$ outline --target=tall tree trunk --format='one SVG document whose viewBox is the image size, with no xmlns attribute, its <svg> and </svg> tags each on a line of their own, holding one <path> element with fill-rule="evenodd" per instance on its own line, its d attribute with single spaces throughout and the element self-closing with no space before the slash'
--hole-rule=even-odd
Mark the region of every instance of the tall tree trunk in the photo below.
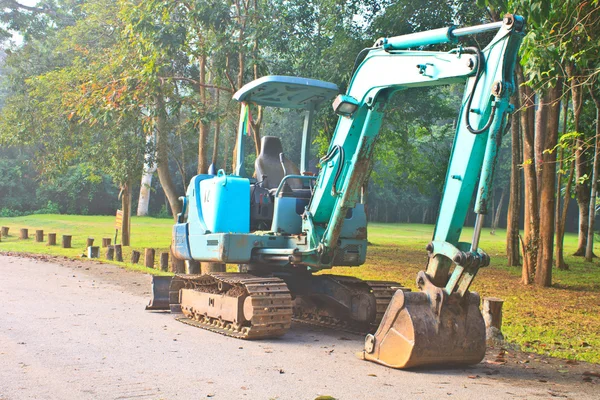
<svg viewBox="0 0 600 400">
<path fill-rule="evenodd" d="M 520 244 L 519 237 L 519 226 L 521 203 L 521 174 L 520 170 L 521 158 L 520 133 L 520 125 L 517 117 L 514 113 L 512 117 L 511 134 L 511 155 L 512 153 L 511 164 L 510 197 L 508 206 L 507 219 L 507 234 L 506 241 L 507 245 L 506 249 L 508 266 L 520 266 L 520 253 L 519 248 Z M 516 104 L 516 108 L 519 108 L 518 101 L 518 96 L 514 96 Z"/>
<path fill-rule="evenodd" d="M 580 134 L 576 140 L 576 181 L 575 192 L 579 210 L 579 222 L 578 247 L 574 255 L 577 256 L 584 256 L 587 240 L 589 213 L 590 191 L 585 174 L 589 175 L 589 167 L 586 162 L 587 154 L 585 147 L 584 139 L 580 129 L 580 119 L 583 103 L 583 84 L 577 75 L 579 75 L 574 65 L 570 62 L 567 66 L 567 74 L 571 81 L 571 91 L 573 107 L 574 121 L 574 130 Z"/>
<path fill-rule="evenodd" d="M 156 173 L 156 164 L 153 160 L 153 155 L 147 152 L 145 155 L 145 161 L 144 168 L 141 180 L 140 191 L 138 201 L 137 212 L 137 216 L 147 216 L 149 211 L 149 205 L 151 190 L 152 178 L 155 171 Z M 154 141 L 151 135 L 148 135 L 146 139 L 147 146 L 150 147 L 149 145 Z"/>
<path fill-rule="evenodd" d="M 596 109 L 596 131 L 593 162 L 592 177 L 590 186 L 591 190 L 590 196 L 589 215 L 588 231 L 585 257 L 586 261 L 591 262 L 594 256 L 593 250 L 594 236 L 594 224 L 596 204 L 598 173 L 600 165 L 600 158 L 598 154 L 598 148 L 600 144 L 600 96 L 590 87 L 590 95 L 594 102 Z"/>
<path fill-rule="evenodd" d="M 198 174 L 206 174 L 208 169 L 207 156 L 207 145 L 210 127 L 210 123 L 207 118 L 207 115 L 209 107 L 206 88 L 206 63 L 207 59 L 205 54 L 199 57 L 199 89 L 200 99 L 202 103 L 203 114 L 200 120 L 199 129 L 198 160 L 198 165 L 197 170 Z"/>
<path fill-rule="evenodd" d="M 543 153 L 541 169 L 542 169 L 541 178 L 540 204 L 539 213 L 540 221 L 538 262 L 535 275 L 535 284 L 539 286 L 547 287 L 552 285 L 552 271 L 554 234 L 555 220 L 555 199 L 556 165 L 556 150 Z M 559 126 L 560 110 L 560 98 L 562 94 L 562 82 L 560 78 L 555 87 L 549 90 L 547 95 L 543 96 L 548 110 L 544 145 L 544 149 L 554 149 L 557 143 Z"/>
<path fill-rule="evenodd" d="M 501 195 L 499 200 L 498 203 L 495 214 L 492 224 L 491 231 L 492 234 L 495 234 L 495 231 L 498 225 L 502 208 L 505 195 L 506 191 L 505 189 L 502 189 Z"/>
<path fill-rule="evenodd" d="M 131 208 L 131 184 L 128 182 L 121 184 L 121 199 L 123 216 L 122 220 L 121 237 L 121 242 L 123 246 L 130 246 Z"/>
<path fill-rule="evenodd" d="M 181 212 L 181 205 L 178 199 L 178 194 L 169 170 L 168 147 L 168 143 L 167 114 L 163 96 L 160 94 L 156 96 L 156 131 L 157 169 L 159 180 L 167 198 L 174 218 Z"/>
<path fill-rule="evenodd" d="M 220 135 L 220 127 L 221 123 L 220 118 L 220 90 L 216 89 L 216 99 L 217 117 L 215 123 L 215 129 L 213 141 L 213 150 L 211 159 L 211 163 L 215 169 L 217 167 L 217 163 L 218 151 Z"/>
<path fill-rule="evenodd" d="M 571 197 L 571 190 L 575 167 L 575 162 L 571 162 L 570 170 L 566 184 L 565 191 L 563 198 L 563 205 L 559 220 L 556 227 L 556 260 L 555 262 L 558 269 L 564 270 L 568 270 L 569 268 L 564 259 L 564 236 L 567 216 L 568 208 Z M 559 197 L 556 201 L 560 202 Z"/>
<path fill-rule="evenodd" d="M 528 86 L 524 85 L 525 79 L 521 66 L 517 64 L 517 78 L 519 90 L 521 109 L 520 121 L 523 140 L 523 162 L 524 178 L 525 210 L 524 233 L 525 254 L 522 255 L 526 260 L 523 264 L 522 280 L 524 284 L 529 284 L 534 276 L 537 263 L 538 246 L 539 236 L 539 215 L 535 163 L 534 140 L 534 120 L 535 114 L 534 109 L 533 92 Z"/>
<path fill-rule="evenodd" d="M 537 185 L 538 199 L 541 197 L 542 175 L 543 171 L 542 165 L 544 157 L 543 152 L 546 148 L 545 146 L 546 140 L 546 133 L 548 125 L 548 114 L 550 105 L 545 101 L 546 99 L 540 94 L 538 97 L 538 106 L 535 115 L 535 132 L 534 136 L 535 150 L 536 178 Z"/>
</svg>

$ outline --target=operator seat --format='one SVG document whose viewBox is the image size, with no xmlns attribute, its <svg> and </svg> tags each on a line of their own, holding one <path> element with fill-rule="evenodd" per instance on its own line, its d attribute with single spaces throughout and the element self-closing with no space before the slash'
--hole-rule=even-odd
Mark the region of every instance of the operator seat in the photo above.
<svg viewBox="0 0 600 400">
<path fill-rule="evenodd" d="M 261 186 L 266 189 L 276 189 L 279 185 L 284 176 L 284 169 L 280 160 L 280 155 L 283 151 L 281 142 L 279 138 L 274 136 L 263 136 L 261 140 L 261 151 L 255 162 L 256 178 L 259 182 L 263 180 L 263 176 L 266 176 Z M 285 171 L 290 175 L 299 175 L 300 172 L 297 166 L 290 160 L 284 156 Z M 301 179 L 287 179 L 287 183 L 291 189 L 300 189 L 303 187 Z"/>
</svg>

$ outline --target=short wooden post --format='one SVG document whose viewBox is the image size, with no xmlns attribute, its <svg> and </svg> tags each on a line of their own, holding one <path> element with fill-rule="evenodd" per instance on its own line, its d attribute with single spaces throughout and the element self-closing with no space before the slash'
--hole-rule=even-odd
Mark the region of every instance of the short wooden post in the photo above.
<svg viewBox="0 0 600 400">
<path fill-rule="evenodd" d="M 193 260 L 185 260 L 185 273 L 188 274 L 200 274 L 200 262 Z"/>
<path fill-rule="evenodd" d="M 133 264 L 137 264 L 139 261 L 141 253 L 140 252 L 136 250 L 132 250 L 131 259 L 131 263 Z"/>
<path fill-rule="evenodd" d="M 65 248 L 71 248 L 72 236 L 73 235 L 63 235 L 62 238 L 62 247 Z"/>
<path fill-rule="evenodd" d="M 1 229 L 1 234 L 4 238 L 5 237 L 9 236 L 9 227 L 5 226 L 2 226 Z"/>
<path fill-rule="evenodd" d="M 35 237 L 35 242 L 42 243 L 44 239 L 44 231 L 42 230 L 36 230 Z"/>
<path fill-rule="evenodd" d="M 114 258 L 114 250 L 115 252 L 114 246 L 110 245 L 107 248 L 106 255 L 106 259 L 110 261 L 112 261 Z"/>
<path fill-rule="evenodd" d="M 179 259 L 175 257 L 171 247 L 170 251 L 171 265 L 171 272 L 178 274 L 184 274 L 185 272 L 185 265 L 184 260 Z"/>
<path fill-rule="evenodd" d="M 2 240 L 2 234 L 0 230 L 0 243 Z"/>
<path fill-rule="evenodd" d="M 155 250 L 155 249 L 150 248 L 146 248 L 145 251 L 145 261 L 144 265 L 149 268 L 154 268 Z"/>
<path fill-rule="evenodd" d="M 486 327 L 486 337 L 487 341 L 500 341 L 505 340 L 501 331 L 502 321 L 502 312 L 503 300 L 498 298 L 493 298 L 484 298 L 483 305 L 483 315 Z"/>
<path fill-rule="evenodd" d="M 102 239 L 102 246 L 103 248 L 107 248 L 111 243 L 111 239 L 110 237 L 106 238 L 107 237 L 103 238 Z"/>
<path fill-rule="evenodd" d="M 115 261 L 122 262 L 123 262 L 122 247 L 122 245 L 120 244 L 116 244 L 115 246 L 114 244 L 115 254 Z"/>
<path fill-rule="evenodd" d="M 165 272 L 168 271 L 169 257 L 169 253 L 167 252 L 161 252 L 160 257 L 160 269 Z"/>
<path fill-rule="evenodd" d="M 57 234 L 55 233 L 48 233 L 47 244 L 47 245 L 52 246 L 52 245 L 56 245 L 56 240 Z"/>
<path fill-rule="evenodd" d="M 86 247 L 90 247 L 93 246 L 94 242 L 94 238 L 92 238 L 88 237 L 87 239 L 87 243 Z"/>
<path fill-rule="evenodd" d="M 20 234 L 19 238 L 23 240 L 26 239 L 28 239 L 28 229 L 26 228 L 21 228 L 20 230 Z"/>
<path fill-rule="evenodd" d="M 99 246 L 88 246 L 88 258 L 99 258 Z"/>
</svg>

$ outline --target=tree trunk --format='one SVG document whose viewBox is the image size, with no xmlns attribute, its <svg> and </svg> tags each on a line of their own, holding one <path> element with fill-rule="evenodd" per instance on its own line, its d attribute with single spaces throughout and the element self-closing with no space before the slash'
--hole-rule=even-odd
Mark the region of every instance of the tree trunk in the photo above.
<svg viewBox="0 0 600 400">
<path fill-rule="evenodd" d="M 215 130 L 213 140 L 213 150 L 211 159 L 211 163 L 215 169 L 217 167 L 217 162 L 218 152 L 220 133 L 220 126 L 221 124 L 220 117 L 218 114 L 215 123 Z M 216 104 L 217 112 L 220 113 L 220 92 L 217 88 L 216 93 Z"/>
<path fill-rule="evenodd" d="M 199 87 L 200 99 L 202 103 L 202 115 L 199 126 L 198 164 L 197 173 L 200 174 L 206 174 L 208 170 L 207 155 L 207 144 L 210 127 L 210 123 L 207 118 L 209 106 L 206 91 L 206 55 L 199 56 Z"/>
<path fill-rule="evenodd" d="M 508 266 L 520 266 L 519 237 L 519 226 L 521 202 L 521 179 L 520 166 L 521 162 L 520 127 L 518 119 L 513 113 L 512 117 L 513 121 L 511 127 L 511 152 L 512 156 L 511 167 L 510 196 L 507 215 L 507 234 L 506 241 L 507 245 L 506 249 Z M 514 96 L 517 103 L 518 101 L 518 96 Z M 515 106 L 519 108 L 518 102 Z"/>
<path fill-rule="evenodd" d="M 564 260 L 564 236 L 567 216 L 568 208 L 571 197 L 571 190 L 575 167 L 575 162 L 572 161 L 563 199 L 563 203 L 562 212 L 556 228 L 556 265 L 558 269 L 565 270 L 570 269 Z"/>
<path fill-rule="evenodd" d="M 535 275 L 535 284 L 539 286 L 548 287 L 552 285 L 552 268 L 554 248 L 553 247 L 554 242 L 555 212 L 556 156 L 556 151 L 551 151 L 543 154 L 541 169 L 542 169 L 541 177 L 540 206 L 539 213 L 540 221 L 539 236 L 540 234 L 539 245 L 538 262 Z M 560 100 L 562 93 L 562 80 L 559 79 L 554 88 L 550 89 L 547 95 L 543 96 L 543 98 L 548 110 L 544 144 L 543 150 L 548 149 L 554 149 L 557 143 L 558 137 L 560 110 Z"/>
<path fill-rule="evenodd" d="M 594 91 L 590 87 L 590 95 L 594 102 L 596 109 L 596 134 L 595 139 L 593 163 L 591 184 L 590 185 L 591 190 L 590 197 L 589 214 L 588 231 L 585 256 L 586 261 L 591 262 L 594 256 L 593 250 L 594 236 L 594 224 L 596 204 L 598 173 L 600 165 L 600 158 L 598 155 L 598 148 L 600 144 L 600 96 L 595 95 Z"/>
<path fill-rule="evenodd" d="M 540 94 L 537 96 L 538 100 L 538 106 L 535 115 L 535 131 L 534 136 L 535 150 L 536 180 L 537 184 L 538 200 L 541 196 L 542 176 L 543 170 L 542 166 L 544 158 L 543 151 L 547 148 L 545 147 L 548 122 L 548 114 L 550 106 L 547 102 L 547 97 Z"/>
<path fill-rule="evenodd" d="M 168 142 L 167 119 L 167 114 L 165 108 L 164 100 L 161 93 L 156 98 L 157 114 L 156 118 L 157 154 L 157 168 L 159 180 L 167 198 L 174 218 L 181 212 L 181 205 L 178 199 L 178 195 L 169 170 L 168 155 Z"/>
<path fill-rule="evenodd" d="M 500 199 L 499 199 L 494 218 L 492 224 L 491 230 L 492 234 L 495 234 L 495 231 L 498 225 L 502 208 L 506 190 L 504 188 L 501 193 Z"/>
<path fill-rule="evenodd" d="M 153 155 L 147 152 L 145 155 L 145 162 L 142 176 L 141 181 L 140 190 L 137 209 L 137 216 L 147 216 L 148 214 L 152 180 L 154 172 L 156 172 L 156 164 L 153 160 Z M 146 139 L 146 144 L 149 145 L 153 142 L 152 136 L 148 135 Z"/>
<path fill-rule="evenodd" d="M 537 264 L 538 245 L 539 237 L 539 215 L 535 163 L 534 140 L 534 119 L 535 115 L 534 111 L 533 92 L 528 86 L 524 85 L 525 79 L 521 66 L 517 65 L 517 78 L 519 90 L 520 100 L 522 107 L 520 118 L 522 137 L 523 135 L 523 157 L 525 208 L 524 235 L 525 250 L 523 257 L 527 260 L 523 264 L 523 268 L 522 279 L 524 284 L 529 284 L 535 273 L 535 268 Z"/>
<path fill-rule="evenodd" d="M 573 256 L 584 256 L 587 240 L 589 213 L 590 191 L 585 175 L 589 175 L 589 167 L 586 159 L 587 155 L 585 147 L 584 138 L 580 130 L 580 119 L 583 103 L 583 87 L 575 67 L 571 62 L 567 66 L 567 74 L 571 81 L 571 91 L 573 107 L 574 121 L 574 130 L 580 134 L 576 140 L 576 152 L 575 156 L 576 168 L 576 181 L 575 192 L 579 210 L 579 222 L 578 247 Z"/>
<path fill-rule="evenodd" d="M 129 183 L 125 183 L 121 185 L 122 194 L 121 192 L 121 199 L 123 214 L 121 233 L 121 244 L 124 246 L 130 246 L 131 208 L 131 192 Z"/>
</svg>

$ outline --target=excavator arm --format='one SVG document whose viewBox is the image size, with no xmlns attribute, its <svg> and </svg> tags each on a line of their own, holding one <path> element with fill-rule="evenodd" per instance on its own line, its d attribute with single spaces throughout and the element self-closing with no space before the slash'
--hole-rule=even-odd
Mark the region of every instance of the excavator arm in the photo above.
<svg viewBox="0 0 600 400">
<path fill-rule="evenodd" d="M 394 92 L 405 89 L 466 82 L 455 137 L 433 241 L 428 247 L 431 257 L 426 273 L 436 286 L 445 286 L 448 294 L 455 292 L 465 293 L 479 267 L 489 264 L 489 257 L 478 248 L 479 235 L 487 205 L 499 144 L 512 109 L 508 99 L 515 89 L 513 77 L 517 54 L 523 35 L 524 21 L 520 16 L 507 15 L 502 22 L 464 28 L 444 28 L 426 32 L 381 39 L 371 48 L 355 70 L 346 95 L 336 102 L 352 112 L 340 117 L 310 203 L 304 217 L 303 226 L 311 244 L 310 249 L 303 254 L 303 261 L 308 265 L 331 265 L 346 213 L 359 201 L 361 187 L 370 173 L 374 147 L 385 112 L 385 107 Z M 415 51 L 406 49 L 430 44 L 455 42 L 462 37 L 489 31 L 498 31 L 494 38 L 484 50 L 458 47 L 448 52 Z M 472 244 L 459 242 L 462 229 L 477 182 L 479 182 L 475 211 L 478 215 Z M 453 261 L 459 265 L 450 278 L 448 272 Z"/>
</svg>

